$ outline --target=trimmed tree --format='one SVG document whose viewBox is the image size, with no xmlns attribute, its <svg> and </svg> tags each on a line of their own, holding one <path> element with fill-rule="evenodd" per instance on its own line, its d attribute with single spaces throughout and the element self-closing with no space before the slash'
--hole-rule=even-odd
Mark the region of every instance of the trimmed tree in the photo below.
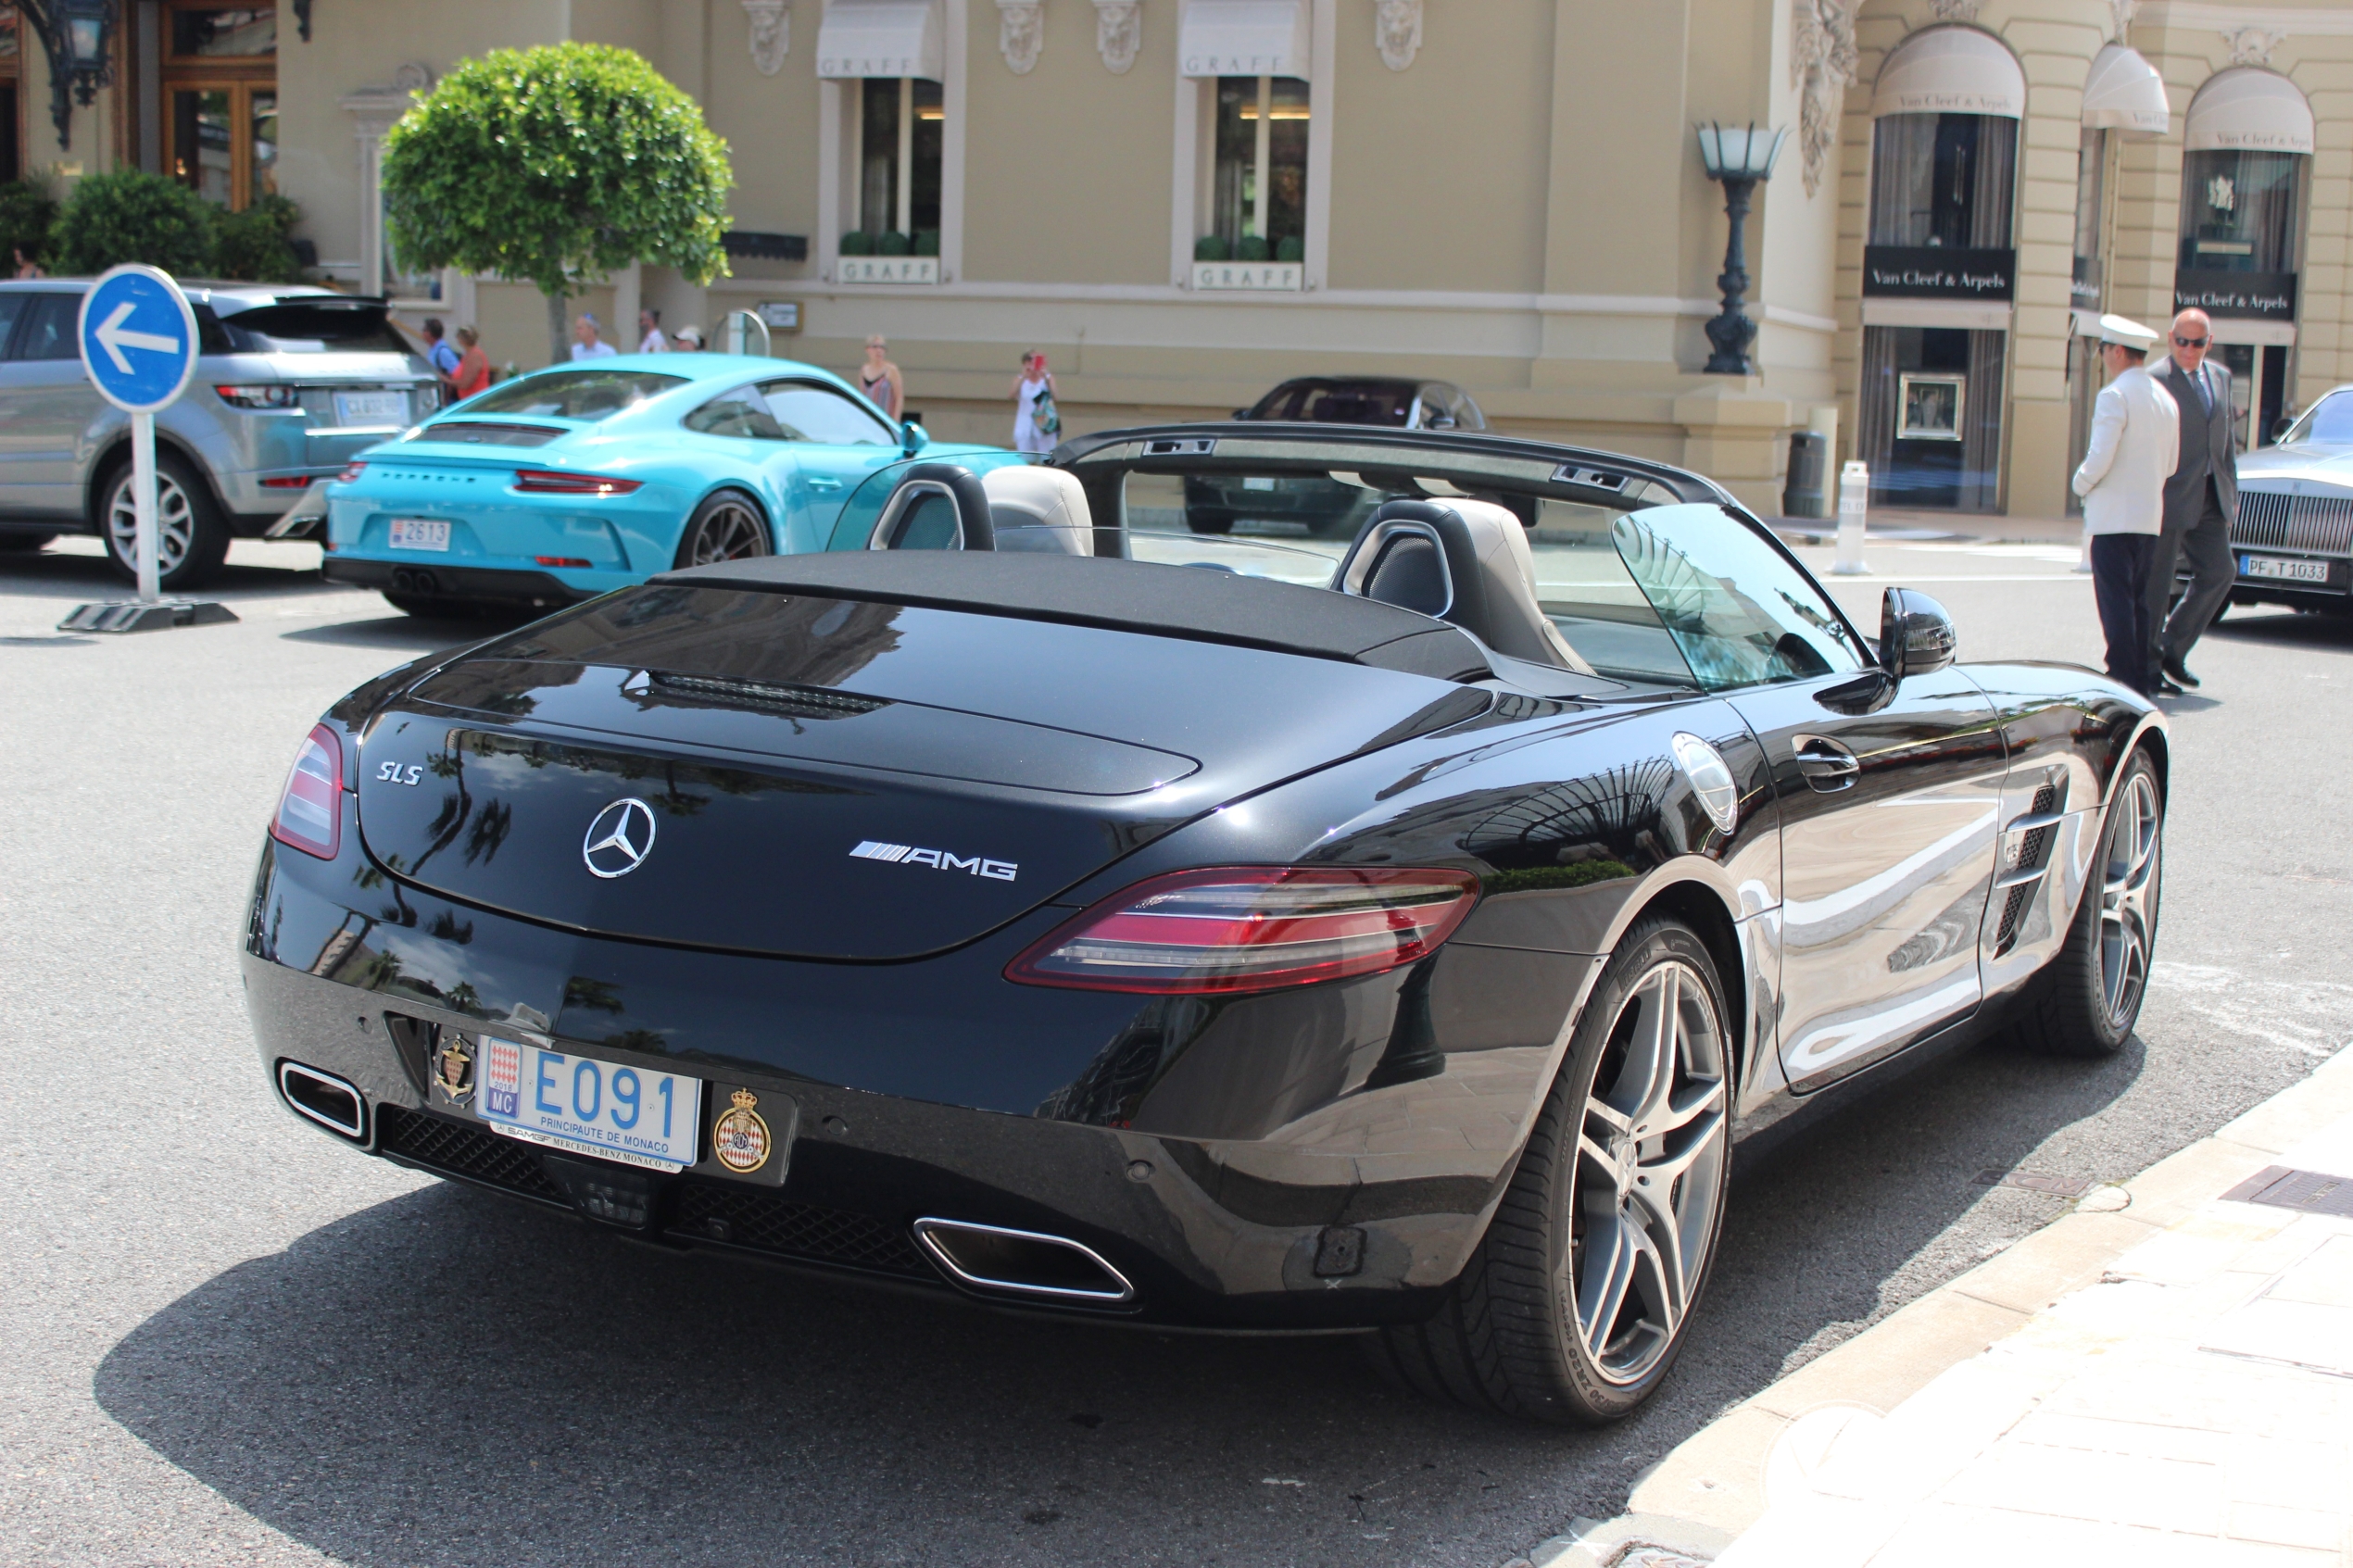
<svg viewBox="0 0 2353 1568">
<path fill-rule="evenodd" d="M 639 260 L 672 267 L 698 285 L 728 270 L 723 244 L 724 194 L 733 182 L 724 141 L 708 129 L 697 103 L 627 48 L 566 42 L 523 51 L 499 50 L 459 65 L 394 126 L 385 142 L 383 168 L 388 232 L 400 265 L 421 270 L 451 267 L 536 285 L 547 298 L 552 356 L 560 362 L 566 353 L 566 302 L 589 283 Z"/>
<path fill-rule="evenodd" d="M 163 176 L 126 168 L 84 178 L 78 182 L 55 228 L 54 268 L 63 273 L 94 275 L 124 262 L 145 262 L 180 278 L 204 276 L 209 270 L 213 250 L 214 211 L 187 185 Z"/>
</svg>

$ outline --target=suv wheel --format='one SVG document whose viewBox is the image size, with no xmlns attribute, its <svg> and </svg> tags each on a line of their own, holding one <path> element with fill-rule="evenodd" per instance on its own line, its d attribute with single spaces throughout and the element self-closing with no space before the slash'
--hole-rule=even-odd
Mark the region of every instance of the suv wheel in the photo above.
<svg viewBox="0 0 2353 1568">
<path fill-rule="evenodd" d="M 216 575 L 224 560 L 232 535 L 204 481 L 188 461 L 175 453 L 157 451 L 157 555 L 159 587 L 169 592 L 199 586 Z M 110 562 L 120 575 L 136 582 L 136 519 L 132 466 L 127 461 L 110 475 L 102 493 L 101 523 Z"/>
</svg>

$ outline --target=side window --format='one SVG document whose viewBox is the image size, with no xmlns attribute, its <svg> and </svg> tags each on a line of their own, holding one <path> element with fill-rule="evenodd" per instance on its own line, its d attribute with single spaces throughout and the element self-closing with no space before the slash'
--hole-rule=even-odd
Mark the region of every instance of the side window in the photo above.
<svg viewBox="0 0 2353 1568">
<path fill-rule="evenodd" d="M 1690 686 L 1694 679 L 1680 646 L 1616 548 L 1612 526 L 1617 513 L 1545 496 L 1538 501 L 1535 527 L 1545 545 L 1538 571 L 1540 607 L 1567 640 L 1599 673 L 1645 684 Z"/>
<path fill-rule="evenodd" d="M 77 332 L 81 298 L 78 295 L 45 293 L 31 295 L 23 337 L 12 358 L 27 360 L 79 359 L 80 354 Z"/>
<path fill-rule="evenodd" d="M 717 397 L 698 408 L 681 420 L 684 428 L 697 433 L 715 435 L 781 441 L 787 438 L 757 394 L 748 387 Z"/>
<path fill-rule="evenodd" d="M 34 296 L 21 292 L 10 293 L 0 293 L 0 354 L 4 354 L 18 320 L 24 312 L 24 306 Z"/>
<path fill-rule="evenodd" d="M 897 446 L 899 434 L 875 415 L 832 389 L 804 383 L 777 382 L 763 384 L 761 389 L 772 416 L 784 432 L 784 439 L 824 445 Z"/>
<path fill-rule="evenodd" d="M 1681 505 L 1634 510 L 1617 519 L 1610 531 L 1617 552 L 1704 688 L 1711 691 L 1858 671 L 1869 662 L 1837 612 L 1800 571 L 1741 520 L 1714 505 Z"/>
</svg>

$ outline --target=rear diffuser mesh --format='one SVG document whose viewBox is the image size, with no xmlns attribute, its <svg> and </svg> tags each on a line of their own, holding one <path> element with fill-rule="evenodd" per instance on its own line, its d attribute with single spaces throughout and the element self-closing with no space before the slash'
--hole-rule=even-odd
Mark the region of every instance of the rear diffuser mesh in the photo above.
<svg viewBox="0 0 2353 1568">
<path fill-rule="evenodd" d="M 704 1240 L 713 1240 L 785 1256 L 931 1280 L 938 1275 L 923 1259 L 906 1228 L 872 1216 L 789 1201 L 771 1193 L 689 1182 L 678 1187 L 668 1228 L 672 1234 Z"/>
<path fill-rule="evenodd" d="M 379 1149 L 438 1172 L 467 1178 L 571 1208 L 570 1196 L 545 1173 L 535 1148 L 477 1127 L 390 1105 L 379 1105 Z"/>
</svg>

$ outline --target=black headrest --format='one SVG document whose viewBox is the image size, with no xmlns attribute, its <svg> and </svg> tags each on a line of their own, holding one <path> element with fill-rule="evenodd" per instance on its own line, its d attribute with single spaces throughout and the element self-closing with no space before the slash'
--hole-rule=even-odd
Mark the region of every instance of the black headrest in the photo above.
<svg viewBox="0 0 2353 1568">
<path fill-rule="evenodd" d="M 968 551 L 994 551 L 995 540 L 990 504 L 980 477 L 959 464 L 937 462 L 912 466 L 900 477 L 882 512 L 875 533 L 880 548 L 950 548 L 946 544 L 923 544 L 910 537 L 911 527 L 921 522 L 928 496 L 953 507 L 961 549 Z"/>
</svg>

